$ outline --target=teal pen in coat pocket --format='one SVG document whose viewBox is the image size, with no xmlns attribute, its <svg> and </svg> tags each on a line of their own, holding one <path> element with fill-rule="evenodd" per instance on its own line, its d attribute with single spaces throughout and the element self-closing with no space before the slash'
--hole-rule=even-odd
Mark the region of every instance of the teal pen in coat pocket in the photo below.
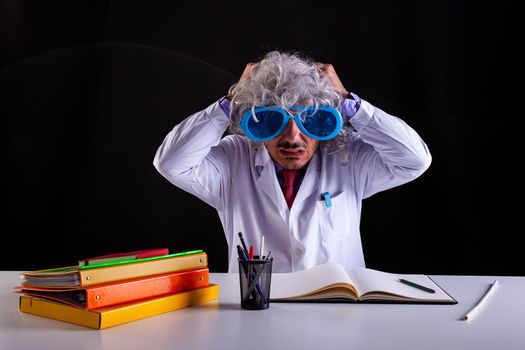
<svg viewBox="0 0 525 350">
<path fill-rule="evenodd" d="M 331 197 L 329 192 L 325 192 L 321 194 L 321 200 L 324 200 L 327 208 L 331 207 L 332 205 Z"/>
</svg>

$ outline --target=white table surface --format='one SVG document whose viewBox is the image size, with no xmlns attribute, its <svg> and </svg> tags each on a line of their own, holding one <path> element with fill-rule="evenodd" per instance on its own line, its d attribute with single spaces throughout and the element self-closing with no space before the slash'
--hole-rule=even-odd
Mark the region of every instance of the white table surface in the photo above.
<svg viewBox="0 0 525 350">
<path fill-rule="evenodd" d="M 212 273 L 209 281 L 220 284 L 220 296 L 218 300 L 102 330 L 95 330 L 59 321 L 22 313 L 18 309 L 18 297 L 11 289 L 19 283 L 19 271 L 2 271 L 0 275 L 0 350 L 37 349 L 59 350 L 64 349 L 145 349 L 149 350 L 166 349 L 262 349 L 266 350 L 281 349 L 360 349 L 404 349 L 500 349 L 504 350 L 525 349 L 525 277 L 463 276 L 431 276 L 434 280 L 452 295 L 459 303 L 455 305 L 358 304 L 292 303 L 272 303 L 269 309 L 262 311 L 240 310 L 238 274 Z M 462 316 L 478 302 L 494 279 L 498 279 L 500 284 L 495 294 L 480 314 L 472 321 L 461 321 Z"/>
</svg>

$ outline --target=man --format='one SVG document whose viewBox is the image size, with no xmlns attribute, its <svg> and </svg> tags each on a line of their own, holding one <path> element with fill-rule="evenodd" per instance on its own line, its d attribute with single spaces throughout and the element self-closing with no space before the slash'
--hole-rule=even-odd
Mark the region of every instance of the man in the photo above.
<svg viewBox="0 0 525 350">
<path fill-rule="evenodd" d="M 398 118 L 387 114 L 346 90 L 331 65 L 318 63 L 294 53 L 272 51 L 256 64 L 248 64 L 239 81 L 231 87 L 227 95 L 203 110 L 192 115 L 176 126 L 166 137 L 156 154 L 154 164 L 157 170 L 173 184 L 203 200 L 218 211 L 229 248 L 229 272 L 238 271 L 237 245 L 241 244 L 238 233 L 242 232 L 248 244 L 258 248 L 261 235 L 265 237 L 265 253 L 272 251 L 274 272 L 287 272 L 301 270 L 329 261 L 339 262 L 348 270 L 365 266 L 359 228 L 362 200 L 376 193 L 415 179 L 429 167 L 431 158 L 427 147 L 415 131 Z M 232 134 L 221 138 L 229 125 Z"/>
</svg>

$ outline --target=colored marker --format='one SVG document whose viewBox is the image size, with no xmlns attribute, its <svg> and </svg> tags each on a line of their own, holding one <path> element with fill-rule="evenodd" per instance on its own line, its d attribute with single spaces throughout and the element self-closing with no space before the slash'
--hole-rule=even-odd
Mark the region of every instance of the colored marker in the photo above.
<svg viewBox="0 0 525 350">
<path fill-rule="evenodd" d="M 249 253 L 249 260 L 253 260 L 254 254 L 254 250 L 253 246 L 250 246 Z"/>
</svg>

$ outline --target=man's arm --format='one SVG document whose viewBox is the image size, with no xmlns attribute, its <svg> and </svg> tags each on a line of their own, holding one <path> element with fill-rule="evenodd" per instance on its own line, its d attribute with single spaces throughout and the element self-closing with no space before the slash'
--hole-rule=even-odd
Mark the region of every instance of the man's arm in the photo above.
<svg viewBox="0 0 525 350">
<path fill-rule="evenodd" d="M 228 200 L 228 188 L 230 176 L 229 162 L 235 147 L 233 139 L 228 137 L 220 140 L 230 123 L 229 115 L 230 109 L 229 101 L 233 98 L 229 91 L 226 96 L 202 111 L 195 113 L 176 126 L 166 137 L 157 151 L 153 164 L 157 170 L 173 184 L 193 194 L 210 205 L 218 209 Z M 245 68 L 239 80 L 248 79 L 254 63 L 248 63 Z"/>
<path fill-rule="evenodd" d="M 428 169 L 431 163 L 431 156 L 427 146 L 414 129 L 397 117 L 390 115 L 362 100 L 359 111 L 352 117 L 351 123 L 358 136 L 354 137 L 351 150 L 351 161 L 357 187 L 361 189 L 363 198 L 366 198 L 376 193 L 408 182 L 415 179 Z"/>
<path fill-rule="evenodd" d="M 352 168 L 357 182 L 356 187 L 362 189 L 363 198 L 369 197 L 375 193 L 406 183 L 418 177 L 430 166 L 431 156 L 427 146 L 416 132 L 399 118 L 392 116 L 349 93 L 340 80 L 331 64 L 315 63 L 341 95 L 347 99 L 343 103 L 343 109 L 351 110 L 349 97 L 358 100 L 358 106 L 350 117 L 350 123 L 358 135 L 352 144 L 351 155 Z"/>
<path fill-rule="evenodd" d="M 229 179 L 229 172 L 227 152 L 228 142 L 224 141 L 220 144 L 221 138 L 229 124 L 229 119 L 217 101 L 204 110 L 196 113 L 187 118 L 175 127 L 166 137 L 156 153 L 153 163 L 155 167 L 165 178 L 178 187 L 196 196 L 210 205 L 216 208 L 220 206 L 217 198 L 224 198 L 225 192 L 224 179 Z"/>
</svg>

